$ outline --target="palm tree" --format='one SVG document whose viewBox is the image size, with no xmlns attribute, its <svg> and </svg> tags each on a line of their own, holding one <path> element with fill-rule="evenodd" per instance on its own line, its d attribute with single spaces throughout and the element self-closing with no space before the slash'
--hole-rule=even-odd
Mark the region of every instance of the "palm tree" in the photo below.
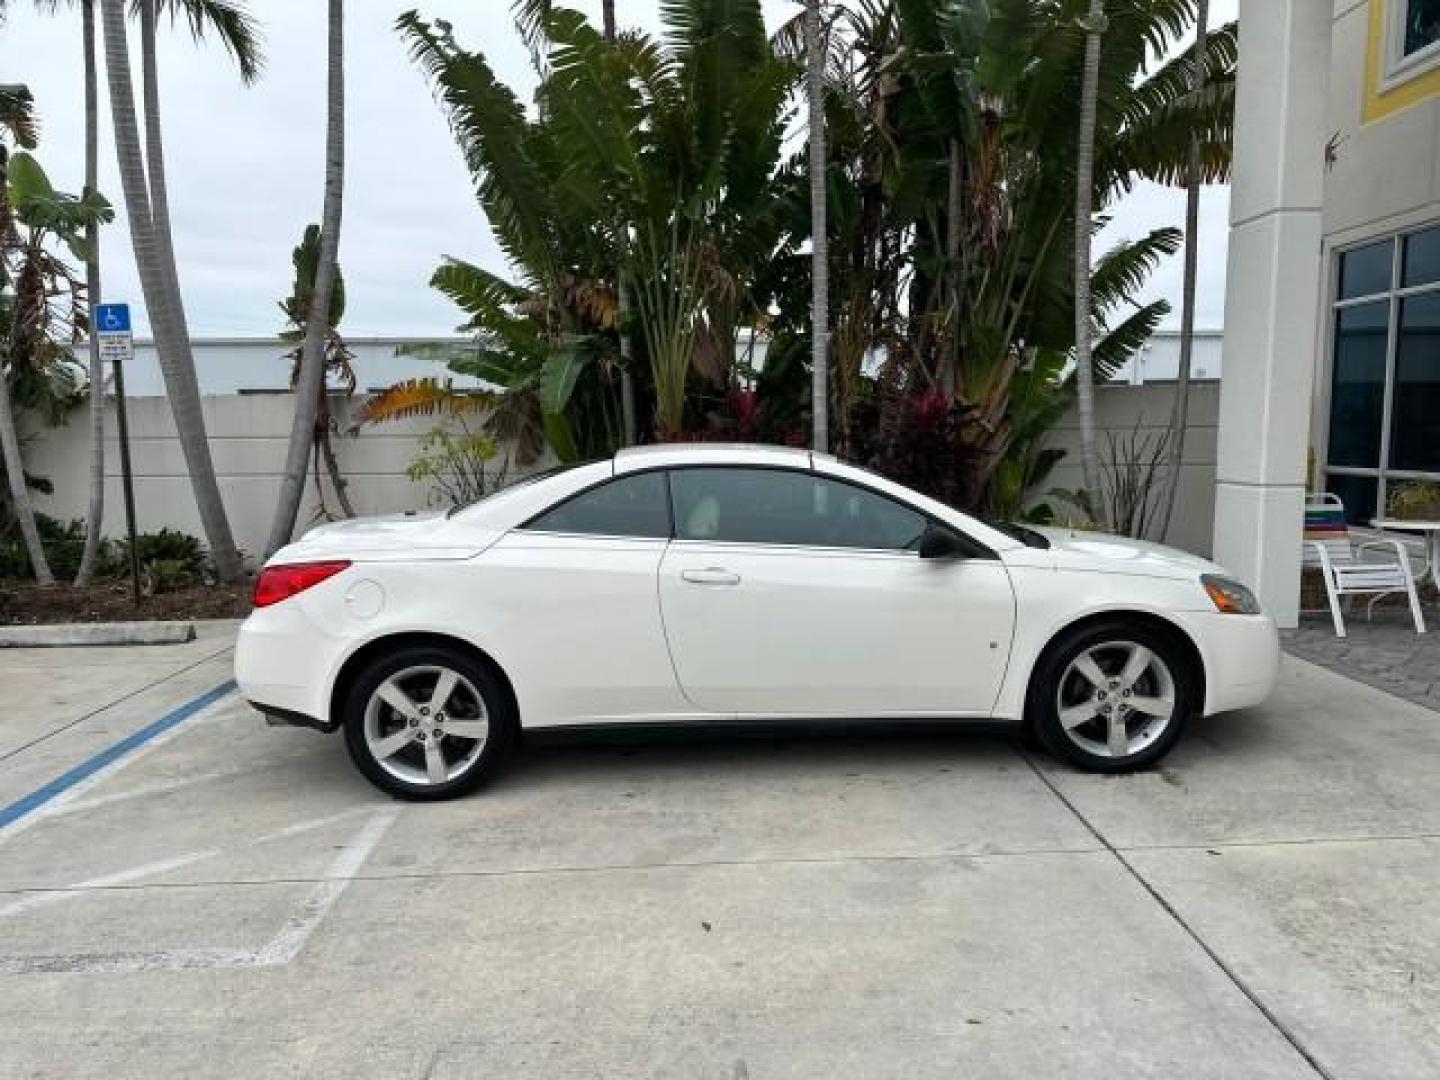
<svg viewBox="0 0 1440 1080">
<path fill-rule="evenodd" d="M 4 363 L 0 363 L 0 456 L 4 462 L 11 504 L 37 583 L 48 587 L 54 581 L 41 543 L 22 463 L 17 429 Z M 34 146 L 34 130 L 28 90 L 21 87 L 5 87 L 4 125 L 21 146 Z M 0 142 L 0 256 L 6 256 L 12 229 L 12 210 L 9 200 L 9 149 Z M 8 261 L 0 258 L 0 284 L 9 285 Z"/>
<path fill-rule="evenodd" d="M 93 332 L 89 335 L 90 405 L 89 497 L 87 510 L 85 543 L 74 583 L 77 588 L 86 586 L 93 577 L 102 535 L 105 485 L 104 420 L 105 382 L 98 337 Z M 95 0 L 82 0 L 82 48 L 84 63 L 85 137 L 85 169 L 84 194 L 96 193 L 98 170 L 98 82 L 96 58 Z M 92 328 L 94 305 L 102 299 L 99 257 L 99 228 L 92 221 L 86 229 L 86 291 Z"/>
<path fill-rule="evenodd" d="M 1202 169 L 1199 132 L 1191 132 L 1187 161 L 1185 237 L 1180 348 L 1176 390 L 1167 442 L 1170 459 L 1158 539 L 1164 541 L 1168 535 L 1179 488 L 1188 420 L 1188 406 L 1194 338 L 1198 257 L 1198 225 Z M 1204 93 L 1207 58 L 1209 0 L 1197 0 L 1196 32 L 1191 54 L 1194 71 L 1194 86 L 1197 97 Z"/>
<path fill-rule="evenodd" d="M 68 408 L 78 397 L 78 382 L 65 377 L 73 362 L 71 343 L 87 330 L 88 311 L 83 287 L 64 260 L 52 252 L 52 242 L 60 242 L 82 259 L 86 254 L 84 237 L 96 220 L 108 220 L 112 213 L 106 200 L 89 191 L 79 199 L 55 190 L 37 162 L 25 152 L 12 155 L 0 145 L 0 286 L 5 290 L 3 309 L 6 325 L 3 360 L 9 372 L 0 372 L 0 451 L 4 457 L 11 501 L 37 582 L 47 586 L 54 583 L 39 536 L 23 469 L 10 390 L 12 381 L 23 400 L 33 405 L 48 392 L 52 411 Z M 70 387 L 59 402 L 52 397 L 59 383 Z"/>
<path fill-rule="evenodd" d="M 329 405 L 329 388 L 332 384 L 346 395 L 353 394 L 356 384 L 352 353 L 338 329 L 345 313 L 346 299 L 343 273 L 337 260 L 334 270 L 328 308 L 324 314 L 323 355 L 325 391 L 317 396 L 313 417 L 313 456 L 318 518 L 334 520 L 327 507 L 322 478 L 322 466 L 327 473 L 342 515 L 350 517 L 356 516 L 334 452 L 332 437 L 336 429 Z M 295 276 L 290 295 L 279 303 L 288 325 L 279 335 L 282 341 L 296 345 L 286 357 L 291 361 L 291 391 L 297 388 L 301 379 L 310 322 L 317 314 L 313 308 L 322 245 L 320 225 L 312 223 L 305 228 L 301 241 L 291 253 Z"/>
<path fill-rule="evenodd" d="M 812 448 L 821 451 L 828 450 L 828 359 L 829 323 L 827 193 L 827 169 L 824 82 L 826 61 L 825 36 L 820 0 L 807 0 L 805 14 L 805 36 L 812 252 L 811 259 L 812 281 L 812 394 Z"/>
<path fill-rule="evenodd" d="M 286 462 L 266 550 L 267 556 L 291 541 L 326 382 L 326 347 L 336 272 L 342 211 L 344 171 L 344 89 L 343 0 L 329 0 L 328 8 L 326 153 L 322 217 L 315 273 L 296 388 L 296 398 Z"/>
<path fill-rule="evenodd" d="M 127 41 L 124 0 L 101 0 L 103 35 L 117 155 L 135 256 L 172 412 L 205 533 L 221 580 L 234 580 L 242 569 L 218 486 L 206 436 L 198 385 L 172 245 L 160 118 L 155 31 L 157 0 L 140 0 L 146 138 L 143 153 L 137 123 Z M 237 5 L 220 0 L 164 0 L 171 17 L 183 13 L 197 37 L 208 23 L 214 25 L 240 66 L 242 79 L 251 80 L 258 74 L 259 54 L 253 21 Z"/>
<path fill-rule="evenodd" d="M 90 343 L 90 437 L 89 496 L 85 544 L 75 584 L 83 587 L 92 577 L 103 529 L 104 487 L 104 380 L 98 340 L 92 339 Z M 258 73 L 258 51 L 251 22 L 237 6 L 224 0 L 160 0 L 160 6 L 173 16 L 184 15 L 198 40 L 207 25 L 212 26 L 239 61 L 247 82 Z M 95 0 L 78 0 L 82 16 L 82 50 L 84 63 L 86 188 L 95 191 L 98 165 L 98 72 L 96 60 Z M 91 252 L 87 264 L 87 296 L 92 307 L 102 299 L 99 266 L 99 230 L 86 239 Z M 36 0 L 39 7 L 52 13 L 59 9 L 62 0 Z"/>
<path fill-rule="evenodd" d="M 636 441 L 637 431 L 634 382 L 631 367 L 633 360 L 633 346 L 628 325 L 632 306 L 629 286 L 624 273 L 624 249 L 628 244 L 628 224 L 622 221 L 617 223 L 617 246 L 620 256 L 616 269 L 617 328 L 619 337 L 622 425 L 624 444 L 629 445 Z M 617 39 L 615 0 L 602 0 L 602 30 L 606 42 L 613 47 Z"/>
<path fill-rule="evenodd" d="M 1098 106 L 1102 35 L 1107 27 L 1103 0 L 1091 0 L 1084 27 L 1086 38 L 1080 93 L 1076 175 L 1074 232 L 1074 300 L 1077 404 L 1081 435 L 1081 457 L 1084 497 L 1103 521 L 1094 417 L 1094 371 L 1092 362 L 1091 243 L 1093 224 L 1095 142 Z"/>
</svg>

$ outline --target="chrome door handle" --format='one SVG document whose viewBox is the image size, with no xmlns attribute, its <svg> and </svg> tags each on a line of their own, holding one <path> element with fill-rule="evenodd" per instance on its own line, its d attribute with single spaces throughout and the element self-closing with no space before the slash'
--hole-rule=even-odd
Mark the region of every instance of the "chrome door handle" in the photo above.
<svg viewBox="0 0 1440 1080">
<path fill-rule="evenodd" d="M 686 569 L 681 572 L 681 579 L 692 584 L 731 586 L 740 584 L 741 575 L 720 567 L 709 567 L 702 569 Z"/>
</svg>

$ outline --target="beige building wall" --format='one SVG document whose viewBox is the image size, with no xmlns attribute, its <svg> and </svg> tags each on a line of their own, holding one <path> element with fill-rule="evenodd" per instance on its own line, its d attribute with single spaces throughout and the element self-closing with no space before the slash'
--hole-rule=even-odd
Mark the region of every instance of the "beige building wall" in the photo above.
<svg viewBox="0 0 1440 1080">
<path fill-rule="evenodd" d="M 204 396 L 202 403 L 214 464 L 236 542 L 251 560 L 263 553 L 286 451 L 294 399 L 288 394 Z M 149 532 L 167 525 L 204 538 L 168 402 L 163 396 L 128 399 L 138 529 Z M 436 426 L 435 419 L 417 419 L 367 426 L 358 435 L 337 437 L 333 443 L 356 510 L 361 515 L 397 512 L 440 505 L 426 485 L 409 480 L 404 471 L 417 454 L 419 437 Z M 88 479 L 88 429 L 81 409 L 62 427 L 32 432 L 25 445 L 26 470 L 53 482 L 54 496 L 37 496 L 36 510 L 64 520 L 86 516 Z M 110 536 L 124 535 L 124 520 L 116 421 L 112 399 L 106 418 L 106 463 L 105 528 Z M 318 505 L 313 480 L 307 482 L 298 520 L 300 531 L 315 521 Z M 349 427 L 352 399 L 336 398 L 333 404 L 342 431 Z M 327 482 L 326 497 L 332 507 L 336 506 Z"/>
<path fill-rule="evenodd" d="M 1175 513 L 1166 542 L 1200 555 L 1210 555 L 1215 501 L 1215 477 L 1219 392 L 1219 382 L 1192 382 L 1190 397 L 1190 417 Z M 1175 390 L 1172 382 L 1158 382 L 1141 386 L 1107 385 L 1096 388 L 1096 414 L 1097 436 L 1102 458 L 1106 453 L 1107 433 L 1127 437 L 1138 428 L 1144 435 L 1154 439 L 1168 427 Z M 1048 438 L 1048 444 L 1064 448 L 1067 452 L 1045 486 L 1071 490 L 1081 487 L 1079 419 L 1073 408 Z M 1066 508 L 1061 502 L 1037 492 L 1036 501 L 1050 502 L 1058 511 Z"/>
<path fill-rule="evenodd" d="M 202 402 L 221 490 L 238 544 L 252 559 L 262 551 L 276 497 L 287 444 L 292 400 L 288 394 L 205 396 Z M 144 532 L 167 526 L 203 537 L 167 400 L 158 396 L 129 399 L 138 527 Z M 373 514 L 425 509 L 437 504 L 433 491 L 405 476 L 405 468 L 416 456 L 419 438 L 434 426 L 434 420 L 409 420 L 364 428 L 360 434 L 335 439 L 336 452 L 358 514 Z M 1212 381 L 1191 384 L 1191 422 L 1171 543 L 1202 554 L 1208 553 L 1213 510 L 1218 384 Z M 47 430 L 30 429 L 25 446 L 26 470 L 53 482 L 54 496 L 37 495 L 36 509 L 65 521 L 86 515 L 89 443 L 83 409 L 75 412 L 69 425 Z M 1097 425 L 1102 447 L 1107 431 L 1127 436 L 1138 423 L 1152 435 L 1167 426 L 1175 387 L 1170 381 L 1142 385 L 1109 385 L 1097 389 Z M 124 519 L 113 400 L 106 417 L 106 534 L 123 535 Z M 1079 488 L 1079 422 L 1072 410 L 1051 434 L 1049 442 L 1069 451 L 1045 486 Z M 307 482 L 299 519 L 302 528 L 315 520 L 317 505 L 313 482 Z M 347 401 L 336 399 L 342 429 L 349 425 Z M 335 504 L 327 482 L 326 499 Z"/>
<path fill-rule="evenodd" d="M 1317 327 L 1315 397 L 1311 440 L 1318 463 L 1326 460 L 1333 325 L 1331 303 L 1336 294 L 1337 252 L 1440 220 L 1440 61 L 1398 82 L 1385 77 L 1385 37 L 1392 6 L 1400 0 L 1333 0 L 1328 116 L 1331 135 L 1324 183 L 1321 318 Z"/>
</svg>

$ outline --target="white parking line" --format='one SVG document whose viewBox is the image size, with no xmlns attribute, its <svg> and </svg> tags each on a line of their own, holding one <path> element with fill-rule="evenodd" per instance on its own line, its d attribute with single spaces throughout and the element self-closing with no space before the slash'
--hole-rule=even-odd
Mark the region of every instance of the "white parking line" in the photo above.
<svg viewBox="0 0 1440 1080">
<path fill-rule="evenodd" d="M 211 781 L 253 772 L 252 767 L 221 770 L 191 775 L 186 777 L 146 784 L 116 792 L 85 799 L 66 800 L 62 803 L 60 799 L 55 800 L 58 804 L 45 815 L 51 817 L 84 812 L 147 796 L 169 794 L 182 789 Z"/>
<path fill-rule="evenodd" d="M 84 890 L 101 889 L 130 883 L 187 866 L 219 854 L 218 848 L 206 851 L 194 852 L 152 862 L 100 877 L 89 879 L 61 889 L 35 892 L 24 896 L 13 902 L 0 908 L 0 918 L 16 914 L 52 903 L 82 895 Z"/>
<path fill-rule="evenodd" d="M 376 812 L 355 837 L 340 852 L 327 871 L 326 878 L 318 884 L 297 911 L 275 937 L 256 954 L 256 966 L 274 966 L 288 964 L 299 953 L 326 915 L 343 893 L 398 816 L 399 807 L 390 807 Z"/>
<path fill-rule="evenodd" d="M 88 953 L 0 957 L 0 975 L 51 972 L 103 973 L 166 970 L 227 969 L 284 966 L 295 959 L 353 880 L 400 813 L 400 807 L 390 806 L 373 811 L 357 833 L 343 846 L 318 883 L 271 940 L 257 950 L 201 948 L 114 953 Z M 2 917 L 65 898 L 84 894 L 81 890 L 124 884 L 220 854 L 219 850 L 191 853 L 135 867 L 64 890 L 41 892 L 25 896 L 0 911 Z M 255 844 L 321 827 L 364 811 L 354 810 L 294 825 L 251 841 Z"/>
</svg>

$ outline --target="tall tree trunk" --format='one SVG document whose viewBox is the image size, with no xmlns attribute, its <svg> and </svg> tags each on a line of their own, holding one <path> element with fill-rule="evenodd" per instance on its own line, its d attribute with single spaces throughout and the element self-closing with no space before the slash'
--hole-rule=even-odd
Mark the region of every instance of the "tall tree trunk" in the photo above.
<svg viewBox="0 0 1440 1080">
<path fill-rule="evenodd" d="M 147 177 L 136 116 L 126 33 L 124 0 L 100 0 L 107 72 L 118 163 L 139 276 L 172 411 L 200 517 L 221 580 L 232 581 L 242 570 L 221 498 L 206 437 L 197 379 L 171 251 L 169 221 L 156 213 L 150 197 L 155 176 Z M 163 152 L 159 141 L 158 86 L 154 51 L 154 0 L 145 0 L 142 9 L 142 56 L 146 67 L 147 131 L 153 144 L 147 147 L 152 165 L 157 168 L 163 199 Z"/>
<path fill-rule="evenodd" d="M 956 394 L 958 383 L 961 290 L 963 279 L 960 262 L 963 180 L 960 144 L 957 139 L 951 139 L 948 156 L 946 218 L 946 271 L 948 303 L 947 328 L 941 360 L 940 383 L 942 389 L 952 397 Z"/>
<path fill-rule="evenodd" d="M 341 224 L 344 174 L 344 91 L 343 0 L 329 0 L 328 7 L 326 150 L 322 218 L 317 266 L 306 324 L 287 459 L 266 550 L 267 557 L 290 541 L 298 512 L 325 385 L 325 351 Z"/>
<path fill-rule="evenodd" d="M 1176 391 L 1167 441 L 1170 461 L 1158 539 L 1164 541 L 1169 534 L 1182 473 L 1184 449 L 1188 425 L 1188 405 L 1193 351 L 1198 265 L 1198 234 L 1201 179 L 1201 159 L 1199 133 L 1191 132 L 1188 152 L 1186 192 L 1185 245 L 1183 273 L 1181 331 Z M 1196 34 L 1191 57 L 1194 68 L 1194 90 L 1198 95 L 1205 86 L 1209 0 L 1198 0 Z"/>
<path fill-rule="evenodd" d="M 0 373 L 0 452 L 3 456 L 12 503 L 35 578 L 41 586 L 54 585 L 54 579 L 45 556 L 24 476 L 15 417 L 10 400 L 8 384 Z"/>
<path fill-rule="evenodd" d="M 616 270 L 617 316 L 621 362 L 621 376 L 622 440 L 627 445 L 633 445 L 637 440 L 637 416 L 632 371 L 633 345 L 628 328 L 628 321 L 632 301 L 623 266 L 627 244 L 627 223 L 622 220 L 617 223 L 617 250 L 619 261 Z M 602 0 L 602 26 L 605 40 L 613 46 L 617 35 L 615 0 Z"/>
<path fill-rule="evenodd" d="M 74 583 L 77 588 L 87 586 L 93 577 L 102 533 L 105 483 L 104 418 L 105 390 L 104 370 L 94 323 L 94 307 L 101 299 L 99 252 L 100 235 L 99 224 L 92 219 L 87 225 L 86 291 L 89 316 L 90 439 L 89 458 L 89 492 L 84 549 Z M 95 0 L 81 0 L 82 14 L 85 114 L 85 192 L 87 196 L 96 192 L 98 167 L 98 75 L 95 40 Z"/>
<path fill-rule="evenodd" d="M 1077 402 L 1081 433 L 1081 456 L 1083 483 L 1092 513 L 1102 525 L 1107 524 L 1100 483 L 1095 429 L 1091 310 L 1091 251 L 1095 133 L 1097 122 L 1099 73 L 1102 37 L 1105 27 L 1104 0 L 1090 0 L 1086 26 L 1086 42 L 1083 66 L 1077 152 L 1074 251 L 1074 272 Z"/>
<path fill-rule="evenodd" d="M 820 0 L 806 0 L 804 32 L 806 45 L 810 186 L 812 224 L 812 448 L 821 451 L 828 450 L 828 337 L 829 327 L 828 300 L 827 155 L 824 104 L 824 77 L 826 53 Z"/>
<path fill-rule="evenodd" d="M 356 517 L 356 512 L 348 496 L 347 483 L 342 475 L 335 452 L 331 435 L 330 418 L 327 409 L 326 414 L 316 428 L 316 439 L 321 449 L 325 466 L 342 513 L 346 517 Z"/>
</svg>

